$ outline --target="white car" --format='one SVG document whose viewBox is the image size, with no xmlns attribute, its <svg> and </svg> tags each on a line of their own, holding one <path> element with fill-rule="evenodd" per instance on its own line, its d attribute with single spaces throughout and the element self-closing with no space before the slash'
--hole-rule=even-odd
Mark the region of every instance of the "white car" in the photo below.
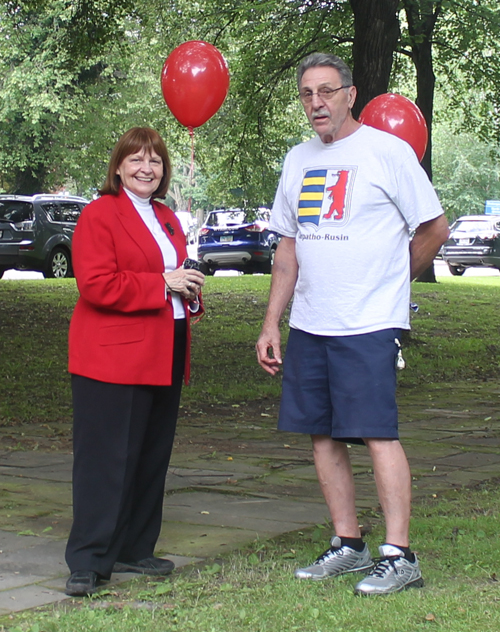
<svg viewBox="0 0 500 632">
<path fill-rule="evenodd" d="M 175 213 L 181 224 L 183 231 L 186 236 L 186 244 L 192 244 L 196 242 L 197 233 L 196 226 L 196 221 L 189 211 L 178 211 Z"/>
</svg>

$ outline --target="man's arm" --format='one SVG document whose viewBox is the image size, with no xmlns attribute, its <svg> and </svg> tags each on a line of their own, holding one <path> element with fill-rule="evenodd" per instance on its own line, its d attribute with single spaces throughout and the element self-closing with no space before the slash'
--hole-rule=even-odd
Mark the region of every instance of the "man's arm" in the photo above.
<svg viewBox="0 0 500 632">
<path fill-rule="evenodd" d="M 449 234 L 448 223 L 444 215 L 442 215 L 434 219 L 421 224 L 417 229 L 413 238 L 410 244 L 410 268 L 411 280 L 415 279 L 429 267 L 441 247 L 448 238 Z"/>
<path fill-rule="evenodd" d="M 277 249 L 273 265 L 271 287 L 268 306 L 261 333 L 256 345 L 257 359 L 262 368 L 273 376 L 279 371 L 279 367 L 282 363 L 279 324 L 282 316 L 293 294 L 298 274 L 298 266 L 295 251 L 295 238 L 282 237 Z"/>
</svg>

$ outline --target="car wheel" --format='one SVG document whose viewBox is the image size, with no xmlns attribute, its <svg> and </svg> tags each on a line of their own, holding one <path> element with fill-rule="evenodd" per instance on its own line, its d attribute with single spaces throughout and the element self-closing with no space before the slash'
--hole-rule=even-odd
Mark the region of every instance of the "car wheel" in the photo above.
<svg viewBox="0 0 500 632">
<path fill-rule="evenodd" d="M 270 255 L 268 261 L 263 264 L 262 267 L 262 272 L 265 274 L 271 274 L 275 256 L 276 250 L 276 248 L 271 248 Z"/>
<path fill-rule="evenodd" d="M 47 260 L 43 274 L 44 274 L 45 278 L 69 278 L 73 276 L 73 274 L 70 257 L 67 251 L 62 248 L 55 248 L 50 254 Z"/>
<path fill-rule="evenodd" d="M 461 276 L 465 273 L 466 268 L 462 266 L 455 266 L 449 263 L 447 263 L 450 273 L 454 276 Z"/>
<path fill-rule="evenodd" d="M 208 267 L 206 270 L 206 276 L 213 276 L 215 272 L 215 269 L 211 267 Z"/>
</svg>

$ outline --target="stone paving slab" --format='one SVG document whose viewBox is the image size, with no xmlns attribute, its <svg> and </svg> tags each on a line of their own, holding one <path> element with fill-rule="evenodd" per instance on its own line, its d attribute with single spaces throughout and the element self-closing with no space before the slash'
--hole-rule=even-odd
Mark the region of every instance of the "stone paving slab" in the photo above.
<svg viewBox="0 0 500 632">
<path fill-rule="evenodd" d="M 234 471 L 234 469 L 224 469 L 221 471 L 214 469 L 197 469 L 173 467 L 169 470 L 166 480 L 166 491 L 188 488 L 194 488 L 208 486 L 217 486 L 230 480 L 237 476 L 239 481 L 254 477 L 256 473 L 260 473 L 259 468 L 243 467 L 236 468 L 240 471 Z"/>
<path fill-rule="evenodd" d="M 472 447 L 481 446 L 498 449 L 500 446 L 500 437 L 491 437 L 482 435 L 476 436 L 472 435 L 462 436 L 455 436 L 449 437 L 445 437 L 440 440 L 444 443 L 452 443 L 453 445 L 457 445 L 465 447 Z"/>
<path fill-rule="evenodd" d="M 0 454 L 0 476 L 8 476 L 14 478 L 63 482 L 71 483 L 73 458 L 71 454 L 64 454 L 56 455 L 38 452 L 13 452 Z M 205 462 L 205 467 L 192 468 L 171 466 L 167 476 L 167 487 L 174 489 L 180 487 L 189 487 L 195 485 L 204 485 L 217 484 L 233 476 L 237 473 L 239 478 L 246 477 L 261 473 L 261 468 L 240 460 L 241 461 L 231 463 L 231 467 L 221 471 L 221 468 L 210 469 Z"/>
<path fill-rule="evenodd" d="M 4 615 L 54 603 L 62 601 L 68 598 L 63 592 L 35 584 L 24 586 L 16 589 L 0 592 L 0 615 Z"/>
<path fill-rule="evenodd" d="M 464 468 L 472 468 L 490 466 L 494 466 L 493 469 L 500 473 L 500 455 L 498 454 L 471 452 L 466 452 L 452 455 L 438 459 L 436 463 L 448 466 Z"/>
<path fill-rule="evenodd" d="M 233 496 L 225 494 L 211 494 L 202 492 L 173 494 L 167 498 L 164 507 L 170 521 L 209 526 L 231 527 L 235 528 L 243 527 L 265 537 L 270 537 L 284 532 L 302 528 L 323 521 L 328 513 L 323 502 L 296 503 L 291 500 Z"/>
<path fill-rule="evenodd" d="M 64 558 L 66 541 L 42 537 L 22 536 L 6 531 L 0 531 L 0 614 L 19 611 L 68 599 L 64 592 L 68 571 Z M 201 560 L 201 558 L 176 555 L 168 555 L 178 568 Z M 132 573 L 112 574 L 110 582 L 105 584 L 111 586 L 127 581 L 137 575 Z"/>
<path fill-rule="evenodd" d="M 67 569 L 64 559 L 64 542 L 42 537 L 20 536 L 16 534 L 3 531 L 0 531 L 0 563 L 0 591 L 20 586 L 29 583 L 36 583 L 50 577 L 65 574 Z"/>
<path fill-rule="evenodd" d="M 221 555 L 246 546 L 264 537 L 263 534 L 243 527 L 233 528 L 227 526 L 207 525 L 184 523 L 178 523 L 165 519 L 162 526 L 162 530 L 156 548 L 156 552 L 165 557 L 171 558 L 173 554 L 181 554 L 204 559 Z"/>
<path fill-rule="evenodd" d="M 474 485 L 484 482 L 492 478 L 491 473 L 482 473 L 477 471 L 457 470 L 456 471 L 447 473 L 445 478 L 448 488 Z M 498 476 L 499 472 L 498 471 L 493 475 Z M 439 488 L 437 491 L 441 491 Z"/>
<path fill-rule="evenodd" d="M 64 570 L 58 576 L 37 578 L 31 577 L 34 581 L 5 590 L 0 588 L 0 615 L 7 614 L 71 599 L 64 593 L 67 576 L 67 569 L 64 564 Z M 103 588 L 111 588 L 141 575 L 133 573 L 114 573 L 109 582 L 102 582 Z M 188 564 L 203 561 L 199 558 L 170 555 L 169 557 L 175 564 L 177 569 Z M 58 542 L 59 548 L 59 558 L 64 559 L 65 542 Z"/>
</svg>

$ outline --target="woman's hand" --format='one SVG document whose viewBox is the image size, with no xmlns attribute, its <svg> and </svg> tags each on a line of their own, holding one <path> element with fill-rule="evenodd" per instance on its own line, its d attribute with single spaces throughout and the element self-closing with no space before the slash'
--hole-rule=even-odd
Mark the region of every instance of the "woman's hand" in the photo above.
<svg viewBox="0 0 500 632">
<path fill-rule="evenodd" d="M 187 299 L 193 301 L 197 298 L 205 281 L 204 275 L 199 271 L 192 269 L 186 269 L 181 267 L 172 272 L 164 272 L 163 277 L 168 290 L 177 292 Z"/>
</svg>

